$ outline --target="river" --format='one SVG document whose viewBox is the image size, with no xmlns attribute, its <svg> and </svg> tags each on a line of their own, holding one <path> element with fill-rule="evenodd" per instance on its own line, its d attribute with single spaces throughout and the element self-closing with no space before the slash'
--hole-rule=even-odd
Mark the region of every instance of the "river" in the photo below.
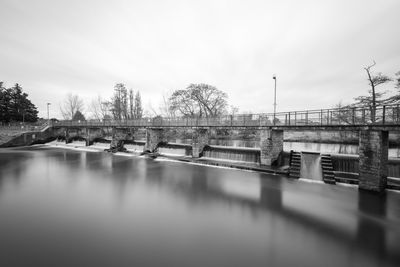
<svg viewBox="0 0 400 267">
<path fill-rule="evenodd" d="M 25 148 L 0 149 L 0 266 L 98 266 L 321 266 L 400 266 L 400 193 L 389 191 L 383 197 L 359 191 L 354 186 L 338 186 L 294 180 L 279 176 L 145 158 L 109 154 L 101 152 L 77 151 L 43 146 Z"/>
</svg>

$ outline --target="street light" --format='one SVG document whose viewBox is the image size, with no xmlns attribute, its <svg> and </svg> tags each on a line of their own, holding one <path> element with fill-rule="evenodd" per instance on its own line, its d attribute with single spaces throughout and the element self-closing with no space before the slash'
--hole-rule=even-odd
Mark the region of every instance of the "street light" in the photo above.
<svg viewBox="0 0 400 267">
<path fill-rule="evenodd" d="M 277 106 L 276 101 L 276 86 L 277 78 L 275 74 L 274 73 L 273 78 L 275 82 L 274 93 L 274 116 L 273 123 L 275 126 L 276 121 L 275 123 L 276 119 L 276 104 Z"/>
<path fill-rule="evenodd" d="M 49 107 L 51 104 L 52 103 L 47 103 L 47 110 L 48 122 L 48 126 L 50 126 L 50 122 L 49 111 Z"/>
</svg>

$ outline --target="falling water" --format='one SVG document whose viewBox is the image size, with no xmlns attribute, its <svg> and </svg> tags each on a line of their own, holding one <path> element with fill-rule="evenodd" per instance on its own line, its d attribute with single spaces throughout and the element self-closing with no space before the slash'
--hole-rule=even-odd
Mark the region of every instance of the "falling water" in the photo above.
<svg viewBox="0 0 400 267">
<path fill-rule="evenodd" d="M 318 153 L 302 152 L 301 161 L 301 165 L 300 178 L 304 178 L 314 180 L 322 180 L 321 155 Z"/>
<path fill-rule="evenodd" d="M 226 147 L 220 146 L 209 146 L 204 152 L 204 157 L 209 158 L 220 159 L 224 160 L 244 162 L 257 163 L 259 162 L 260 154 L 260 153 L 259 149 L 253 148 Z"/>
</svg>

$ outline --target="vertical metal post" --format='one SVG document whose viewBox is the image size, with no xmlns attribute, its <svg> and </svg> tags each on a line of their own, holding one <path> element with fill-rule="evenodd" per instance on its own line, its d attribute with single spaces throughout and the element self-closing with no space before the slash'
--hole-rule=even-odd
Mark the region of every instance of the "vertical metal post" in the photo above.
<svg viewBox="0 0 400 267">
<path fill-rule="evenodd" d="M 305 117 L 306 121 L 306 125 L 308 125 L 308 110 L 307 110 L 305 115 L 307 115 Z"/>
<path fill-rule="evenodd" d="M 48 126 L 50 126 L 50 122 L 49 111 L 49 105 L 52 103 L 47 103 L 47 112 L 48 122 Z"/>
<path fill-rule="evenodd" d="M 329 118 L 330 112 L 331 111 L 327 110 L 327 125 L 329 125 Z"/>
<path fill-rule="evenodd" d="M 273 78 L 275 82 L 274 91 L 274 112 L 273 125 L 275 125 L 276 115 L 276 86 L 277 80 L 276 75 L 273 75 Z"/>
<path fill-rule="evenodd" d="M 319 116 L 320 114 L 320 125 L 324 124 L 323 123 L 323 110 L 321 109 Z"/>
<path fill-rule="evenodd" d="M 382 124 L 385 124 L 386 107 L 384 104 L 382 112 Z"/>
<path fill-rule="evenodd" d="M 362 111 L 362 121 L 364 125 L 365 123 L 365 108 L 363 108 Z"/>
<path fill-rule="evenodd" d="M 288 122 L 289 127 L 291 122 L 290 123 L 291 118 L 290 113 L 289 111 L 288 115 L 288 119 L 289 117 Z"/>
<path fill-rule="evenodd" d="M 297 125 L 297 112 L 295 112 L 295 125 Z"/>
<path fill-rule="evenodd" d="M 352 123 L 354 126 L 355 122 L 355 108 L 352 108 Z"/>
</svg>

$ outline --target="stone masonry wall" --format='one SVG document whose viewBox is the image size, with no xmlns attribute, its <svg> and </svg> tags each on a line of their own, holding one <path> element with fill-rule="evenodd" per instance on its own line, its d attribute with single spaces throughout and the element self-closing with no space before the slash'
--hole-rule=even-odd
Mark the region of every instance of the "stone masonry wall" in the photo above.
<svg viewBox="0 0 400 267">
<path fill-rule="evenodd" d="M 197 158 L 201 157 L 203 153 L 204 148 L 209 142 L 209 133 L 208 129 L 204 129 L 200 128 L 201 129 L 195 129 L 193 133 L 192 142 L 192 157 Z"/>
<path fill-rule="evenodd" d="M 164 130 L 160 128 L 148 128 L 146 131 L 146 143 L 144 149 L 144 151 L 155 152 L 159 144 L 160 143 L 164 141 Z"/>
<path fill-rule="evenodd" d="M 359 149 L 359 188 L 361 189 L 382 192 L 386 188 L 387 180 L 388 147 L 388 131 L 384 131 L 360 130 Z"/>
<path fill-rule="evenodd" d="M 260 157 L 260 161 L 262 165 L 271 165 L 276 161 L 283 150 L 283 130 L 266 130 L 262 129 L 264 130 L 260 130 L 260 151 L 261 149 Z"/>
</svg>

